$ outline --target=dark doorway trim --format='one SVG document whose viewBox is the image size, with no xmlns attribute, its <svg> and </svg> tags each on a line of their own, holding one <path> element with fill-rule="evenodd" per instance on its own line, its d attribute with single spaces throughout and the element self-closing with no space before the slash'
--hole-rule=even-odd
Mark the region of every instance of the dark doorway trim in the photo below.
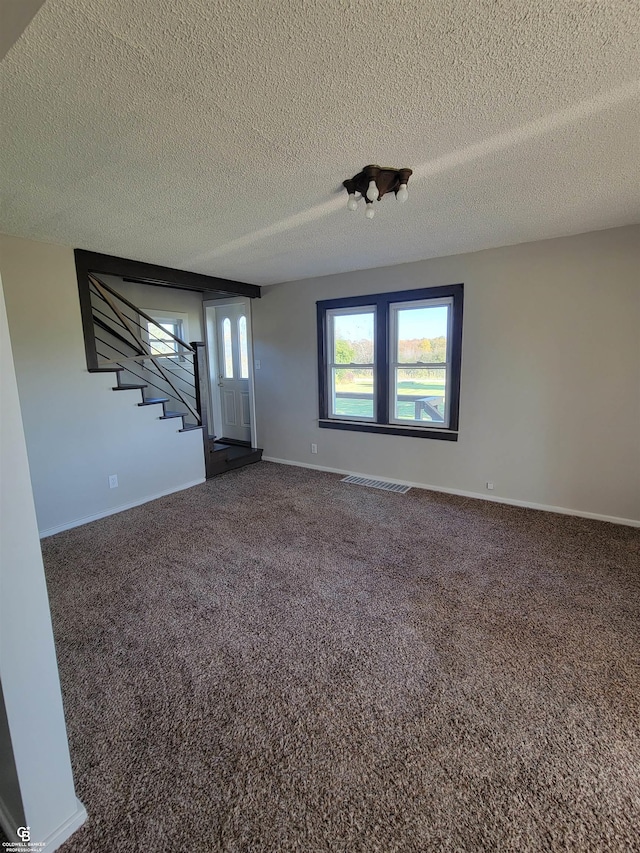
<svg viewBox="0 0 640 853">
<path fill-rule="evenodd" d="M 204 293 L 211 299 L 226 297 L 231 295 L 253 298 L 261 298 L 261 288 L 257 285 L 210 276 L 109 255 L 77 249 L 74 251 L 77 276 L 87 364 L 89 370 L 98 370 L 98 359 L 94 334 L 89 282 L 88 277 L 89 273 L 113 275 L 141 283 L 200 292 Z"/>
</svg>

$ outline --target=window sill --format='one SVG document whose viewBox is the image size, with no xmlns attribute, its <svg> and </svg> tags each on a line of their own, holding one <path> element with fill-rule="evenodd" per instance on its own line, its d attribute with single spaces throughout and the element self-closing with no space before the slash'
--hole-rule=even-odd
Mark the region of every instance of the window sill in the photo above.
<svg viewBox="0 0 640 853">
<path fill-rule="evenodd" d="M 410 437 L 452 441 L 458 441 L 458 432 L 439 428 L 417 427 L 406 427 L 393 424 L 380 424 L 356 421 L 325 419 L 319 419 L 318 424 L 320 428 L 365 432 Z"/>
</svg>

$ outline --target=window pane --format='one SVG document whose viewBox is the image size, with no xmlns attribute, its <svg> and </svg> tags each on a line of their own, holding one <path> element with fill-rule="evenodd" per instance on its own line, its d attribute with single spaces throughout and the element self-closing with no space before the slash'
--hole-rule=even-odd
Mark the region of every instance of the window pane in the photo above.
<svg viewBox="0 0 640 853">
<path fill-rule="evenodd" d="M 373 369 L 350 369 L 332 368 L 332 414 L 357 418 L 373 418 L 374 414 Z"/>
<path fill-rule="evenodd" d="M 177 343 L 168 332 L 178 336 L 178 332 L 174 323 L 160 323 L 159 326 L 154 323 L 147 322 L 149 344 L 153 355 L 174 355 L 177 351 Z"/>
<path fill-rule="evenodd" d="M 240 359 L 240 375 L 242 379 L 248 379 L 249 374 L 248 369 L 248 357 L 247 334 L 247 327 L 246 318 L 243 314 L 239 319 L 238 324 Z"/>
<path fill-rule="evenodd" d="M 333 315 L 334 363 L 348 363 L 371 364 L 374 360 L 374 313 L 370 311 L 355 314 Z"/>
<path fill-rule="evenodd" d="M 232 345 L 231 332 L 231 323 L 229 318 L 225 318 L 223 322 L 223 338 L 224 360 L 224 378 L 232 379 L 234 375 L 233 370 Z"/>
<path fill-rule="evenodd" d="M 443 424 L 445 420 L 446 369 L 406 369 L 400 368 L 395 370 L 395 378 L 396 384 L 394 406 L 394 419 L 401 420 L 430 422 Z"/>
<path fill-rule="evenodd" d="M 400 363 L 444 363 L 447 359 L 448 304 L 430 307 L 401 308 L 397 312 L 397 350 L 396 361 Z"/>
</svg>

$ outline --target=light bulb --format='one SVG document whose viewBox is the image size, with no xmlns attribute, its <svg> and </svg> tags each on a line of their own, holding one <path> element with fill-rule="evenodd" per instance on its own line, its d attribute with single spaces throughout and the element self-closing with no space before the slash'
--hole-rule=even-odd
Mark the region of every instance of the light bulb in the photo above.
<svg viewBox="0 0 640 853">
<path fill-rule="evenodd" d="M 373 203 L 372 203 L 367 202 L 366 207 L 365 214 L 366 218 L 370 219 L 374 218 L 375 214 L 375 209 Z"/>
<path fill-rule="evenodd" d="M 355 211 L 357 208 L 357 202 L 355 198 L 355 194 L 350 192 L 347 204 L 347 208 L 352 211 Z"/>
<path fill-rule="evenodd" d="M 398 202 L 404 203 L 408 200 L 408 195 L 407 184 L 403 182 L 400 186 L 396 195 Z"/>
<path fill-rule="evenodd" d="M 377 201 L 379 198 L 379 192 L 375 180 L 372 179 L 369 183 L 366 193 L 367 198 L 371 201 Z"/>
</svg>

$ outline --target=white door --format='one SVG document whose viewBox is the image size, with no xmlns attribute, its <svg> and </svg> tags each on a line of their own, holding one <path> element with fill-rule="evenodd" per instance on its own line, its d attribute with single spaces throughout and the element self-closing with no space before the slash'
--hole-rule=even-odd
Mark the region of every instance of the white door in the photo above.
<svg viewBox="0 0 640 853">
<path fill-rule="evenodd" d="M 251 442 L 251 421 L 250 416 L 248 326 L 245 306 L 240 303 L 219 306 L 215 307 L 218 375 L 217 386 L 219 397 L 220 427 L 215 429 L 219 440 L 229 439 L 246 442 Z"/>
</svg>

